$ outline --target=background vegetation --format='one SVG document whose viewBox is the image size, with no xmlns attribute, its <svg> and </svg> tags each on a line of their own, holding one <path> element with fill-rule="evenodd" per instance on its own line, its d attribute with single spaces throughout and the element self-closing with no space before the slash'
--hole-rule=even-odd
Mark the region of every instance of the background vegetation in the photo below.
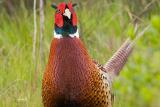
<svg viewBox="0 0 160 107">
<path fill-rule="evenodd" d="M 81 37 L 93 58 L 104 64 L 107 60 L 125 40 L 129 36 L 127 32 L 130 27 L 131 23 L 135 22 L 135 17 L 138 17 L 136 21 L 140 26 L 139 31 L 147 25 L 151 25 L 150 27 L 141 39 L 137 43 L 133 52 L 128 62 L 122 71 L 119 77 L 115 80 L 113 88 L 115 96 L 115 100 L 114 107 L 160 107 L 160 44 L 159 40 L 160 36 L 160 0 L 91 0 L 93 1 L 86 0 L 72 1 L 77 2 L 79 5 L 76 10 L 79 18 L 79 23 Z M 35 71 L 35 65 L 33 61 L 32 54 L 33 34 L 34 30 L 33 19 L 32 0 L 0 0 L 0 107 L 42 107 L 41 98 L 41 84 L 42 76 L 48 57 L 50 44 L 53 37 L 54 13 L 54 9 L 50 8 L 51 0 L 45 1 L 45 21 L 43 45 L 44 58 L 42 62 L 40 62 L 40 54 L 39 50 L 40 46 L 39 27 L 39 9 L 37 4 L 37 12 L 38 32 L 36 54 L 36 58 L 37 66 Z M 12 8 L 10 9 L 6 2 L 10 2 Z M 58 3 L 64 0 L 58 0 L 54 2 Z"/>
</svg>

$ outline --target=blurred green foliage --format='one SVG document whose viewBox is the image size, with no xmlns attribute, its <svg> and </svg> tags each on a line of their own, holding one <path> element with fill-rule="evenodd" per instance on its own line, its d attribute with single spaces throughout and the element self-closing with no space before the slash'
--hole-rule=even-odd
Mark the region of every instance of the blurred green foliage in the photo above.
<svg viewBox="0 0 160 107">
<path fill-rule="evenodd" d="M 160 15 L 158 16 L 159 15 L 154 15 L 153 17 L 152 15 L 151 21 L 154 28 L 159 32 L 160 32 Z"/>
<path fill-rule="evenodd" d="M 33 22 L 33 15 L 32 11 L 27 9 L 24 5 L 20 5 L 19 9 L 17 10 L 15 15 L 11 16 L 7 14 L 4 8 L 1 9 L 0 16 L 0 107 L 42 107 L 41 98 L 41 80 L 45 65 L 38 64 L 38 75 L 37 88 L 33 90 L 34 72 L 35 74 L 34 66 L 32 58 L 32 54 Z M 139 22 L 140 27 L 139 30 L 142 30 L 143 27 L 149 24 L 153 25 L 149 29 L 139 41 L 137 41 L 137 44 L 128 62 L 122 71 L 120 75 L 114 82 L 113 88 L 113 92 L 115 95 L 115 100 L 114 107 L 160 107 L 160 95 L 159 91 L 160 87 L 160 44 L 159 40 L 160 34 L 160 17 L 158 11 L 160 11 L 160 3 L 156 2 L 141 18 L 142 21 Z M 94 0 L 92 2 L 83 0 L 78 2 L 80 6 L 76 9 L 79 19 L 79 26 L 80 30 L 81 38 L 84 42 L 88 50 L 92 57 L 102 63 L 103 65 L 107 60 L 125 40 L 129 35 L 133 36 L 133 26 L 130 26 L 132 21 L 127 12 L 126 8 L 137 15 L 141 12 L 150 1 L 148 0 L 138 0 L 130 2 L 123 0 L 115 1 L 117 0 L 102 0 L 98 1 Z M 45 59 L 44 63 L 46 64 L 48 59 L 49 50 L 51 41 L 53 37 L 54 14 L 54 10 L 48 6 L 52 3 L 48 1 L 45 8 L 45 30 L 44 45 Z M 37 51 L 39 51 L 39 36 L 37 39 Z M 37 62 L 39 62 L 39 53 L 37 53 Z"/>
</svg>

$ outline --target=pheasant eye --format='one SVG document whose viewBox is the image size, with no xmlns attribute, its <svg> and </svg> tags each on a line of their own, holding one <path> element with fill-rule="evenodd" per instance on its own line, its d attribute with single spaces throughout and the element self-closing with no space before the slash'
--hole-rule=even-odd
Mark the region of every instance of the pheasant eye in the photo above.
<svg viewBox="0 0 160 107">
<path fill-rule="evenodd" d="M 72 14 L 74 11 L 74 9 L 72 8 L 70 10 Z"/>
<path fill-rule="evenodd" d="M 58 8 L 56 11 L 56 13 L 60 13 L 61 12 Z"/>
</svg>

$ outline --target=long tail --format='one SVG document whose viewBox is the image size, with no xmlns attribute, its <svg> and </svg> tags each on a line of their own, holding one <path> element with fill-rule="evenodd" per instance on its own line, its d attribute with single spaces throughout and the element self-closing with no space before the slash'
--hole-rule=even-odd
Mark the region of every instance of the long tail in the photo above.
<svg viewBox="0 0 160 107">
<path fill-rule="evenodd" d="M 104 67 L 105 71 L 106 72 L 111 75 L 111 77 L 112 79 L 119 74 L 122 69 L 127 61 L 128 58 L 132 52 L 133 49 L 136 41 L 141 37 L 150 26 L 149 24 L 148 26 L 143 29 L 143 31 L 135 35 L 137 35 L 132 41 L 129 37 L 121 46 L 108 61 L 103 67 Z M 135 29 L 137 29 L 136 27 Z"/>
</svg>

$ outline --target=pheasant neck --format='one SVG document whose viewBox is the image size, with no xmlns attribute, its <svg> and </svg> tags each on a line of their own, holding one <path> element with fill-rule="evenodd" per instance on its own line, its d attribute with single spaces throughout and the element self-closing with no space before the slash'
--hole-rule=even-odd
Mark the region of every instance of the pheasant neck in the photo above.
<svg viewBox="0 0 160 107">
<path fill-rule="evenodd" d="M 77 26 L 71 26 L 67 25 L 69 26 L 65 26 L 61 28 L 60 28 L 55 25 L 54 34 L 54 38 L 61 39 L 59 38 L 67 37 L 71 37 L 71 38 L 75 37 L 79 38 L 79 32 Z"/>
</svg>

